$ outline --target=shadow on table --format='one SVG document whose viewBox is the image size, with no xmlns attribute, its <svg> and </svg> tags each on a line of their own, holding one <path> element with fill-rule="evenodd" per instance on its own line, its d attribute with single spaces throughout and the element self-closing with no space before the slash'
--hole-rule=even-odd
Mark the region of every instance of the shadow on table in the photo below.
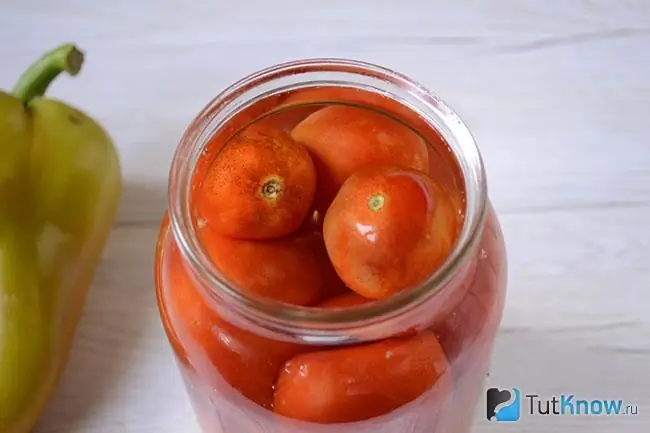
<svg viewBox="0 0 650 433">
<path fill-rule="evenodd" d="M 161 329 L 155 298 L 153 278 L 154 249 L 160 221 L 166 206 L 166 184 L 155 187 L 127 183 L 124 189 L 118 217 L 86 301 L 84 312 L 77 331 L 67 368 L 36 432 L 42 433 L 86 431 L 89 419 L 114 419 L 117 425 L 133 409 L 126 406 L 119 408 L 120 403 L 128 401 L 115 394 L 131 389 L 131 383 L 135 386 L 144 375 L 137 370 L 143 367 L 142 357 L 159 356 L 166 342 Z"/>
</svg>

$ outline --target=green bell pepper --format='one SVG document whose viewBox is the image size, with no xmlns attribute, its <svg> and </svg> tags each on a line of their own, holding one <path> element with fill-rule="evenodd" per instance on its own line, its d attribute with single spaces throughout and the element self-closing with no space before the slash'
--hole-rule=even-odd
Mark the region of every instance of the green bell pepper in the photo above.
<svg viewBox="0 0 650 433">
<path fill-rule="evenodd" d="M 110 137 L 98 123 L 80 111 L 61 102 L 43 96 L 50 83 L 64 71 L 74 76 L 81 70 L 84 54 L 72 45 L 64 45 L 42 56 L 22 75 L 11 93 L 0 92 L 0 433 L 25 433 L 31 431 L 39 420 L 65 366 L 87 293 L 116 215 L 122 187 L 119 157 Z"/>
</svg>

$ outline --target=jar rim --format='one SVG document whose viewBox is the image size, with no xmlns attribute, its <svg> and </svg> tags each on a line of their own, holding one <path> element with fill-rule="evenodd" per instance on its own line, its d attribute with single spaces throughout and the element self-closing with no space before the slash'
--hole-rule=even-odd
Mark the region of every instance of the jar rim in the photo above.
<svg viewBox="0 0 650 433">
<path fill-rule="evenodd" d="M 454 110 L 431 91 L 404 75 L 379 65 L 356 60 L 333 58 L 314 58 L 281 63 L 261 70 L 245 77 L 224 89 L 203 108 L 186 129 L 173 158 L 169 174 L 168 200 L 170 225 L 182 257 L 188 264 L 195 281 L 205 287 L 210 298 L 219 303 L 227 303 L 228 314 L 235 314 L 253 326 L 261 328 L 261 333 L 309 342 L 339 343 L 346 340 L 354 341 L 385 337 L 387 332 L 394 333 L 395 328 L 409 328 L 409 322 L 403 319 L 444 289 L 453 276 L 459 271 L 477 244 L 484 225 L 487 211 L 487 188 L 482 157 L 472 134 Z M 466 204 L 465 220 L 456 245 L 445 261 L 426 281 L 383 300 L 343 309 L 323 309 L 290 305 L 250 295 L 233 287 L 213 264 L 198 238 L 190 207 L 192 180 L 200 155 L 212 134 L 243 110 L 268 97 L 291 90 L 328 86 L 361 88 L 391 98 L 414 111 L 441 134 L 450 147 L 460 167 L 465 186 Z"/>
</svg>

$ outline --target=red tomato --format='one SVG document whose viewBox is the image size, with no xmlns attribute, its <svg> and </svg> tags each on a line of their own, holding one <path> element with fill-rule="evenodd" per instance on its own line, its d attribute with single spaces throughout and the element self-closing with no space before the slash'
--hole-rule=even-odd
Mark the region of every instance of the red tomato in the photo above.
<svg viewBox="0 0 650 433">
<path fill-rule="evenodd" d="M 173 344 L 179 351 L 184 361 L 207 386 L 217 389 L 222 387 L 219 378 L 221 378 L 236 390 L 257 404 L 268 408 L 272 407 L 273 386 L 278 373 L 284 362 L 304 350 L 301 346 L 271 340 L 239 328 L 221 318 L 187 273 L 177 248 L 173 248 L 166 252 L 172 256 L 167 259 L 164 295 L 167 312 L 167 319 L 174 331 Z"/>
<path fill-rule="evenodd" d="M 221 235 L 207 225 L 200 230 L 199 236 L 214 264 L 233 285 L 244 292 L 281 302 L 297 305 L 312 305 L 319 301 L 324 281 L 319 251 L 314 247 L 317 240 L 312 232 L 301 231 L 289 236 L 272 240 L 262 241 L 236 239 Z"/>
<path fill-rule="evenodd" d="M 317 169 L 318 183 L 316 195 L 316 208 L 321 211 L 326 211 L 337 192 L 347 178 L 360 168 L 381 164 L 388 164 L 428 171 L 428 160 L 427 145 L 410 129 L 386 116 L 370 110 L 347 106 L 336 106 L 332 105 L 313 113 L 294 128 L 292 132 L 292 138 L 308 147 Z"/>
<path fill-rule="evenodd" d="M 348 287 L 366 298 L 375 299 L 386 298 L 404 289 L 420 283 L 434 272 L 450 253 L 456 241 L 462 222 L 459 210 L 453 201 L 424 172 L 392 166 L 375 166 L 358 171 L 345 182 L 325 216 L 323 230 L 325 242 L 331 260 L 340 277 Z"/>
<path fill-rule="evenodd" d="M 348 292 L 330 298 L 319 304 L 318 307 L 323 308 L 341 308 L 362 305 L 372 301 L 361 296 L 356 293 L 352 292 Z"/>
<path fill-rule="evenodd" d="M 275 129 L 252 125 L 234 137 L 217 156 L 202 183 L 201 190 L 195 196 L 195 205 L 198 217 L 207 220 L 214 229 L 225 235 L 242 239 L 270 239 L 287 235 L 295 231 L 302 225 L 310 210 L 316 187 L 316 173 L 314 165 L 306 149 L 294 141 L 284 132 Z"/>
<path fill-rule="evenodd" d="M 278 378 L 274 399 L 275 412 L 291 418 L 320 423 L 335 423 L 359 421 L 386 414 L 416 399 L 427 392 L 435 392 L 446 398 L 452 387 L 447 360 L 435 336 L 431 333 L 424 333 L 409 338 L 388 340 L 364 345 L 298 355 L 286 363 Z"/>
</svg>

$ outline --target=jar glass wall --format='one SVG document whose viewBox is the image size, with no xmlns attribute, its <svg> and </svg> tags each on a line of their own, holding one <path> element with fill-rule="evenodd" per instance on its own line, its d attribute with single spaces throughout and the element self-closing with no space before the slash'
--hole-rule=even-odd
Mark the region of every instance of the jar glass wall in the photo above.
<svg viewBox="0 0 650 433">
<path fill-rule="evenodd" d="M 505 248 L 499 223 L 487 197 L 486 182 L 480 154 L 469 131 L 455 113 L 437 97 L 408 78 L 378 66 L 346 60 L 308 60 L 279 65 L 246 77 L 221 93 L 193 120 L 179 146 L 170 171 L 169 212 L 163 219 L 156 252 L 156 290 L 161 317 L 202 429 L 206 432 L 467 432 L 481 392 L 502 313 L 507 277 Z M 269 217 L 248 201 L 243 207 L 240 191 L 247 192 L 241 167 L 268 167 L 271 161 L 277 167 L 290 166 L 292 171 L 260 180 L 263 199 L 289 193 L 309 196 L 309 208 L 295 205 Z M 358 215 L 369 210 L 351 205 L 363 191 L 382 191 L 367 197 L 372 225 Z M 314 167 L 306 163 L 291 142 L 304 143 Z M 250 153 L 249 143 L 270 145 L 274 153 Z M 216 202 L 221 199 L 221 213 L 203 212 Z M 389 209 L 391 218 L 376 217 Z M 316 185 L 309 182 L 312 169 Z"/>
</svg>

